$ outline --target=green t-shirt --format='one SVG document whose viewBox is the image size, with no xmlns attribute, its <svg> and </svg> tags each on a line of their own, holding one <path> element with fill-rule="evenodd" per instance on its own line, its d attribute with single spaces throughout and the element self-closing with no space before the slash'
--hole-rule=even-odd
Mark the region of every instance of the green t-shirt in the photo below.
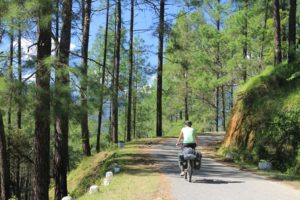
<svg viewBox="0 0 300 200">
<path fill-rule="evenodd" d="M 183 138 L 183 140 L 184 138 L 183 143 L 195 143 L 195 135 L 194 137 L 195 132 L 193 128 L 189 127 L 184 127 L 183 129 L 182 127 Z"/>
</svg>

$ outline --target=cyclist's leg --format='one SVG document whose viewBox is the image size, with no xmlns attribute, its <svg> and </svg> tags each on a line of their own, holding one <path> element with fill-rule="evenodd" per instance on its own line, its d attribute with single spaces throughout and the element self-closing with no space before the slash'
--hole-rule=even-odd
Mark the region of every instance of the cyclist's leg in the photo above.
<svg viewBox="0 0 300 200">
<path fill-rule="evenodd" d="M 184 161 L 182 152 L 179 152 L 178 155 L 178 164 L 180 171 L 180 175 L 183 176 L 184 174 L 184 170 L 183 163 Z"/>
</svg>

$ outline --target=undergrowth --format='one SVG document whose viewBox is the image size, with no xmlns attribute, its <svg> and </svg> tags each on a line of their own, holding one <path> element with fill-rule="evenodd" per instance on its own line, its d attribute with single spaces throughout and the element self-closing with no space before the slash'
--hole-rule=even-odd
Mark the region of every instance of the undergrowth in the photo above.
<svg viewBox="0 0 300 200">
<path fill-rule="evenodd" d="M 235 156 L 235 159 L 242 162 L 256 164 L 262 159 L 270 161 L 274 169 L 276 169 L 288 174 L 300 174 L 300 87 L 299 68 L 298 64 L 289 65 L 287 64 L 282 64 L 275 67 L 269 67 L 259 75 L 251 79 L 241 88 L 237 94 L 237 101 L 236 105 L 243 114 L 244 119 L 240 129 L 240 134 L 239 141 L 235 141 L 235 145 L 232 145 L 229 149 L 221 148 L 220 152 L 224 155 L 228 152 L 232 152 Z M 250 134 L 253 139 L 249 140 Z"/>
</svg>

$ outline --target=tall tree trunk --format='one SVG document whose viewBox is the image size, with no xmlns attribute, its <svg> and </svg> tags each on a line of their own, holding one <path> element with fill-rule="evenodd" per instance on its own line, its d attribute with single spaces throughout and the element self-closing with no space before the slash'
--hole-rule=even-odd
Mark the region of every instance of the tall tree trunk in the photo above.
<svg viewBox="0 0 300 200">
<path fill-rule="evenodd" d="M 157 110 L 156 129 L 156 136 L 161 138 L 162 134 L 162 95 L 163 79 L 162 81 L 163 75 L 163 54 L 164 34 L 164 24 L 165 0 L 160 0 L 160 7 L 159 26 L 159 30 L 158 28 L 159 34 L 158 54 L 158 60 L 157 79 Z"/>
<path fill-rule="evenodd" d="M 214 99 L 215 103 L 215 131 L 218 132 L 219 130 L 219 86 L 217 86 L 215 90 L 215 101 Z"/>
<path fill-rule="evenodd" d="M 11 28 L 10 33 L 10 48 L 9 65 L 9 79 L 10 85 L 8 109 L 8 131 L 12 130 L 11 129 L 11 120 L 12 100 L 12 96 L 13 78 L 13 66 L 14 48 L 14 32 L 13 28 Z M 14 23 L 13 19 L 12 22 L 13 23 Z"/>
<path fill-rule="evenodd" d="M 230 97 L 231 95 L 230 102 L 230 110 L 232 110 L 234 105 L 234 82 L 232 79 L 230 89 Z"/>
<path fill-rule="evenodd" d="M 99 152 L 100 152 L 100 138 L 102 122 L 103 106 L 104 92 L 104 88 L 106 72 L 106 68 L 107 50 L 108 34 L 109 16 L 109 10 L 110 4 L 109 0 L 107 0 L 107 4 L 106 19 L 106 24 L 104 40 L 104 54 L 103 58 L 102 75 L 100 93 L 99 109 L 98 116 L 98 127 L 97 132 L 96 151 Z"/>
<path fill-rule="evenodd" d="M 21 199 L 20 183 L 20 166 L 21 162 L 19 156 L 16 161 L 16 166 L 15 181 L 15 193 L 17 198 L 20 199 Z"/>
<path fill-rule="evenodd" d="M 280 15 L 279 8 L 280 8 L 279 4 L 279 0 L 273 0 L 273 9 L 274 27 L 274 63 L 275 65 L 280 63 L 282 62 L 282 58 L 281 41 L 281 32 L 280 19 Z"/>
<path fill-rule="evenodd" d="M 112 120 L 113 116 L 113 110 L 114 92 L 115 75 L 116 65 L 116 58 L 115 60 L 116 54 L 116 50 L 117 32 L 117 16 L 118 9 L 116 4 L 114 12 L 114 42 L 115 40 L 113 51 L 112 67 L 113 66 L 112 72 L 111 89 L 112 93 L 111 91 L 110 109 L 110 119 L 109 117 L 110 125 L 110 130 L 109 130 L 111 138 L 111 141 L 113 141 L 113 122 Z"/>
<path fill-rule="evenodd" d="M 185 120 L 189 120 L 189 116 L 188 103 L 188 66 L 184 66 L 184 71 L 185 87 L 185 93 L 184 97 L 185 111 Z"/>
<path fill-rule="evenodd" d="M 259 67 L 261 70 L 262 66 L 263 58 L 264 54 L 264 50 L 265 44 L 264 45 L 265 39 L 265 37 L 267 29 L 267 23 L 268 15 L 269 5 L 269 1 L 267 0 L 265 0 L 265 9 L 264 24 L 263 33 L 261 42 L 262 42 L 261 46 L 260 55 L 260 60 Z"/>
<path fill-rule="evenodd" d="M 11 152 L 11 147 L 10 149 L 11 143 L 11 139 L 10 139 L 12 131 L 12 110 L 13 92 L 14 83 L 13 70 L 13 66 L 14 48 L 14 30 L 11 26 L 10 33 L 10 50 L 9 63 L 8 76 L 9 84 L 9 90 L 8 109 L 8 117 L 7 115 L 8 121 L 8 127 L 7 146 L 7 162 L 8 160 L 7 166 L 9 173 L 11 170 L 10 162 L 11 160 L 11 156 L 10 158 Z M 13 182 L 13 181 L 9 175 L 10 179 L 9 183 L 12 184 Z M 13 19 L 11 23 L 15 23 Z"/>
<path fill-rule="evenodd" d="M 110 105 L 109 109 L 110 113 L 109 111 L 109 128 L 110 142 L 112 142 L 112 101 L 110 101 L 109 107 Z"/>
<path fill-rule="evenodd" d="M 130 65 L 129 72 L 129 77 L 128 96 L 128 101 L 127 120 L 127 141 L 131 141 L 131 127 L 132 129 L 131 122 L 131 113 L 132 103 L 132 86 L 133 68 L 133 63 L 134 65 L 133 56 L 133 35 L 134 17 L 134 0 L 131 0 L 131 9 L 130 28 L 130 44 L 129 61 Z"/>
<path fill-rule="evenodd" d="M 113 77 L 114 75 L 113 84 L 112 105 L 112 142 L 114 143 L 118 143 L 118 97 L 119 77 L 120 57 L 121 36 L 121 0 L 117 0 L 117 5 L 116 3 L 117 11 L 117 30 L 115 46 L 115 50 L 114 64 L 115 62 L 114 68 L 114 72 Z"/>
<path fill-rule="evenodd" d="M 22 83 L 22 47 L 21 40 L 22 36 L 21 23 L 19 23 L 18 38 L 18 79 L 19 83 L 18 92 L 19 99 L 18 106 L 17 117 L 17 121 L 18 129 L 21 129 L 22 127 L 22 102 L 21 104 L 23 86 Z"/>
<path fill-rule="evenodd" d="M 4 125 L 3 120 L 2 112 L 0 110 L 0 191 L 0 196 L 2 200 L 8 200 L 10 197 L 10 191 L 9 187 L 10 183 L 10 180 L 7 156 L 6 142 Z"/>
<path fill-rule="evenodd" d="M 138 86 L 138 68 L 136 64 L 135 69 L 135 79 L 134 77 L 135 85 L 134 95 L 133 102 L 133 135 L 135 139 L 137 137 L 136 132 L 136 126 L 137 120 L 136 122 L 137 116 L 137 102 Z"/>
<path fill-rule="evenodd" d="M 91 154 L 89 139 L 88 118 L 88 101 L 87 86 L 88 74 L 87 76 L 88 68 L 88 56 L 89 36 L 90 28 L 91 6 L 91 0 L 83 0 L 82 3 L 83 3 L 82 7 L 83 11 L 83 23 L 82 44 L 82 58 L 81 75 L 82 73 L 81 82 L 81 107 L 82 111 L 81 116 L 81 127 L 83 147 L 83 151 L 86 156 L 90 156 Z"/>
<path fill-rule="evenodd" d="M 248 0 L 245 0 L 245 12 L 246 12 L 244 21 L 243 32 L 244 37 L 243 46 L 243 56 L 244 60 L 246 60 L 248 55 L 248 40 L 247 42 L 248 38 L 248 10 L 249 4 Z M 244 64 L 243 71 L 243 79 L 245 83 L 247 80 L 247 64 Z"/>
<path fill-rule="evenodd" d="M 59 6 L 60 0 L 54 0 L 56 1 L 55 4 L 56 2 L 55 15 L 55 36 L 56 42 L 55 46 L 56 50 L 55 52 L 56 56 L 58 56 L 59 50 L 59 40 L 58 42 L 59 34 Z"/>
<path fill-rule="evenodd" d="M 285 23 L 281 23 L 281 34 L 282 42 L 280 42 L 284 45 L 287 45 L 288 47 L 288 39 L 287 24 Z M 285 13 L 287 12 L 287 3 L 286 1 L 288 0 L 282 0 L 278 3 L 281 4 L 280 12 Z M 286 48 L 282 48 L 282 60 L 287 60 L 288 58 L 288 52 Z"/>
<path fill-rule="evenodd" d="M 297 0 L 290 0 L 290 4 L 289 19 L 289 25 L 288 42 L 289 46 L 288 57 L 288 62 L 290 63 L 294 61 L 295 60 L 295 56 L 296 38 L 296 23 L 297 23 L 296 19 L 297 4 Z"/>
<path fill-rule="evenodd" d="M 27 171 L 25 183 L 25 190 L 24 194 L 25 198 L 24 199 L 26 200 L 31 199 L 30 196 L 30 188 L 29 190 L 30 186 L 30 182 L 31 178 L 30 171 L 29 167 L 27 167 Z"/>
<path fill-rule="evenodd" d="M 223 129 L 225 132 L 226 128 L 226 100 L 225 91 L 224 87 L 226 86 L 222 85 L 221 88 L 221 92 L 222 98 L 221 96 L 222 100 L 222 123 Z"/>
<path fill-rule="evenodd" d="M 221 86 L 217 85 L 215 91 L 215 125 L 215 131 L 218 132 L 219 130 L 219 101 L 220 87 Z M 217 45 L 216 60 L 216 66 L 219 68 L 221 68 L 220 53 L 220 44 L 218 41 Z M 216 20 L 216 24 L 218 32 L 220 31 L 220 18 L 221 14 L 219 9 L 218 7 L 219 16 Z M 216 74 L 217 81 L 220 77 L 220 73 L 219 70 Z M 219 7 L 220 5 L 220 0 L 217 0 Z"/>
<path fill-rule="evenodd" d="M 45 17 L 49 17 L 52 13 L 52 1 L 48 0 L 41 4 L 40 4 L 38 24 L 38 32 L 37 55 L 36 86 L 37 88 L 36 93 L 35 116 L 35 138 L 34 151 L 35 155 L 34 160 L 33 188 L 33 200 L 48 200 L 49 198 L 48 192 L 49 188 L 50 179 L 49 175 L 50 143 L 50 67 L 45 60 L 46 59 L 51 56 L 51 19 L 45 24 Z"/>
<path fill-rule="evenodd" d="M 69 109 L 70 97 L 69 70 L 68 66 L 69 62 L 69 56 L 71 36 L 72 5 L 72 0 L 63 0 L 62 3 L 63 4 L 62 11 L 62 19 L 61 38 L 58 49 L 58 63 L 56 67 L 55 76 L 55 103 L 54 107 L 55 119 L 55 126 L 54 165 L 53 167 L 55 183 L 55 199 L 59 200 L 68 195 L 67 184 L 67 175 L 69 155 L 68 150 L 68 143 L 69 121 Z"/>
</svg>

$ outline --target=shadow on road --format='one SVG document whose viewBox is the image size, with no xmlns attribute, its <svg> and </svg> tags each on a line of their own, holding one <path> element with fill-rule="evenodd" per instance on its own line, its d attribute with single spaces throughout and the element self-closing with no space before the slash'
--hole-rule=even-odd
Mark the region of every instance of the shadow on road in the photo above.
<svg viewBox="0 0 300 200">
<path fill-rule="evenodd" d="M 239 181 L 221 181 L 217 177 L 224 177 L 227 179 L 244 179 L 246 178 L 264 179 L 263 177 L 259 177 L 253 174 L 241 171 L 237 169 L 215 162 L 213 159 L 203 156 L 202 161 L 202 165 L 200 170 L 195 170 L 193 176 L 194 178 L 198 177 L 199 183 L 217 184 L 240 183 Z M 155 162 L 159 164 L 160 169 L 165 173 L 172 176 L 178 176 L 180 172 L 178 165 L 178 152 L 181 150 L 177 148 L 174 145 L 176 141 L 175 139 L 169 139 L 168 141 L 162 144 L 159 144 L 153 148 L 157 149 L 153 153 Z M 207 137 L 205 143 L 203 138 L 200 139 L 205 145 L 209 140 Z M 199 179 L 201 177 L 203 179 Z"/>
<path fill-rule="evenodd" d="M 237 183 L 245 183 L 242 181 L 227 181 L 216 179 L 198 179 L 191 182 L 196 183 L 211 184 L 222 184 Z"/>
</svg>

